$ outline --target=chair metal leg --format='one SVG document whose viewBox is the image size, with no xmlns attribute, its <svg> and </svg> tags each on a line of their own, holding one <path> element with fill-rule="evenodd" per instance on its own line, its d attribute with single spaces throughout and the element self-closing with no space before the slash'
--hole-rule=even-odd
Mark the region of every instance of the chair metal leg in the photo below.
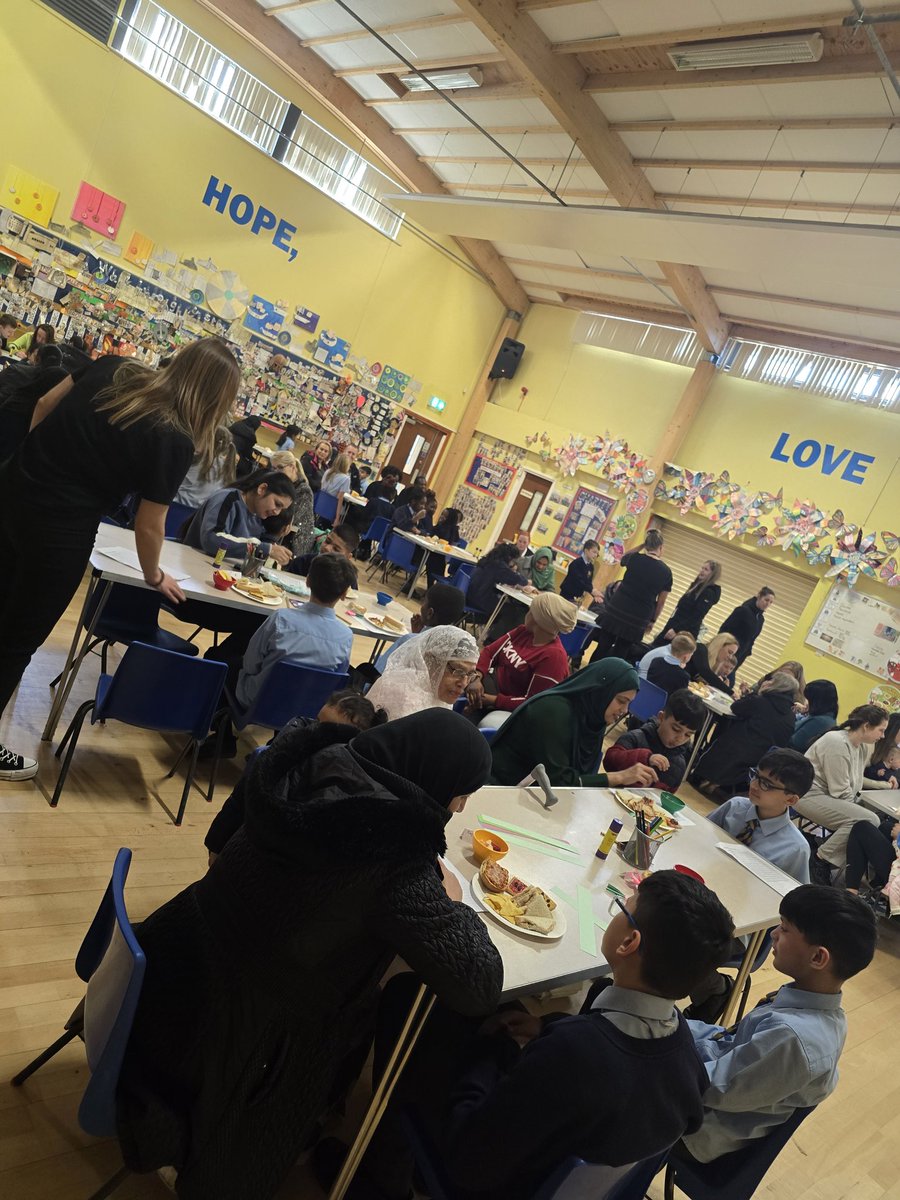
<svg viewBox="0 0 900 1200">
<path fill-rule="evenodd" d="M 110 644 L 108 640 L 104 640 L 101 649 L 101 674 L 108 674 L 108 652 Z"/>
<path fill-rule="evenodd" d="M 175 823 L 179 827 L 182 823 L 183 817 L 186 807 L 188 796 L 192 785 L 198 757 L 199 749 L 199 743 L 196 739 L 192 738 L 190 744 L 192 749 L 179 808 Z"/>
<path fill-rule="evenodd" d="M 748 974 L 745 980 L 742 991 L 740 1003 L 733 1023 L 736 1024 L 741 1020 L 745 1012 L 749 998 L 751 983 L 751 976 Z"/>
<path fill-rule="evenodd" d="M 675 1188 L 675 1167 L 670 1161 L 666 1167 L 666 1172 L 664 1184 L 664 1200 L 674 1200 Z"/>
<path fill-rule="evenodd" d="M 66 1045 L 78 1037 L 80 1031 L 78 1027 L 68 1030 L 11 1079 L 11 1086 L 20 1087 L 28 1078 L 53 1057 Z"/>
<path fill-rule="evenodd" d="M 206 798 L 208 803 L 212 801 L 225 733 L 230 721 L 230 713 L 225 709 L 214 718 L 215 746 L 213 758 L 210 767 L 210 779 Z"/>
<path fill-rule="evenodd" d="M 166 780 L 172 777 L 195 742 L 191 736 L 182 748 L 168 773 L 165 776 Z"/>
<path fill-rule="evenodd" d="M 121 1185 L 132 1173 L 127 1167 L 123 1166 L 113 1176 L 88 1198 L 88 1200 L 107 1200 Z"/>
<path fill-rule="evenodd" d="M 68 741 L 68 749 L 50 803 L 51 808 L 57 806 L 68 774 L 77 741 L 83 725 L 84 719 L 88 712 L 94 708 L 95 700 L 89 700 L 80 706 L 68 730 L 56 752 L 57 758 Z"/>
<path fill-rule="evenodd" d="M 95 650 L 96 646 L 100 643 L 101 639 L 96 638 L 85 647 L 84 652 L 85 655 Z M 65 672 L 63 671 L 52 680 L 48 686 L 52 689 L 58 685 L 62 679 Z"/>
</svg>

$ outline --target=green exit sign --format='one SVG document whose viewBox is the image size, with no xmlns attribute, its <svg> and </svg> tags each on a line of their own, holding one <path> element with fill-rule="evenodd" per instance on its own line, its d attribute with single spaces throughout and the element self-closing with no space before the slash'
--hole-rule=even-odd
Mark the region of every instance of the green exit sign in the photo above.
<svg viewBox="0 0 900 1200">
<path fill-rule="evenodd" d="M 446 401 L 436 396 L 432 396 L 428 403 L 429 407 L 439 412 L 444 410 L 446 406 Z"/>
</svg>

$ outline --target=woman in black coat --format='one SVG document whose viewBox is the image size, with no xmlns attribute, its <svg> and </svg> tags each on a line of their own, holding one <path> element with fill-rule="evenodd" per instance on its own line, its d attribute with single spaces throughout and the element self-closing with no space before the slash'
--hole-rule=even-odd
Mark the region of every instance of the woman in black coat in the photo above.
<svg viewBox="0 0 900 1200">
<path fill-rule="evenodd" d="M 689 632 L 695 639 L 699 636 L 701 626 L 707 614 L 721 599 L 721 588 L 718 581 L 721 576 L 721 565 L 713 560 L 708 560 L 701 565 L 697 575 L 683 595 L 678 600 L 675 608 L 658 637 L 654 641 L 653 646 L 657 647 L 670 642 L 678 632 Z"/>
<path fill-rule="evenodd" d="M 258 416 L 248 416 L 234 423 L 228 427 L 238 456 L 237 477 L 251 473 L 255 468 L 255 463 L 253 455 L 262 418 Z"/>
<path fill-rule="evenodd" d="M 255 762 L 245 784 L 245 824 L 229 841 L 207 876 L 164 905 L 137 929 L 148 960 L 145 981 L 119 1087 L 119 1136 L 127 1165 L 144 1173 L 169 1163 L 177 1168 L 180 1200 L 269 1200 L 309 1140 L 319 1121 L 367 1054 L 379 979 L 397 955 L 448 1005 L 462 1013 L 484 1015 L 495 1007 L 502 987 L 502 963 L 477 913 L 447 896 L 437 860 L 445 848 L 444 826 L 463 798 L 483 784 L 491 763 L 486 741 L 468 721 L 448 711 L 432 709 L 361 734 L 348 725 L 286 730 Z"/>
<path fill-rule="evenodd" d="M 730 719 L 723 717 L 722 732 L 698 761 L 693 777 L 713 783 L 727 793 L 736 793 L 747 785 L 749 771 L 770 747 L 787 747 L 795 727 L 793 707 L 798 695 L 797 681 L 790 675 L 779 672 L 761 686 L 759 691 L 733 702 Z"/>
</svg>

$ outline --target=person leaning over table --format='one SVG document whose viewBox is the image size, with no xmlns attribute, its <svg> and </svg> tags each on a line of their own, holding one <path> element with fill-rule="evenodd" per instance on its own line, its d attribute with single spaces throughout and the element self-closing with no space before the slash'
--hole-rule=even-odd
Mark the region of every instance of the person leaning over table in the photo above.
<svg viewBox="0 0 900 1200">
<path fill-rule="evenodd" d="M 686 667 L 692 681 L 700 681 L 713 688 L 731 695 L 734 691 L 729 677 L 736 666 L 736 652 L 739 644 L 736 637 L 729 633 L 719 633 L 707 643 L 698 643 L 694 652 Z"/>
<path fill-rule="evenodd" d="M 520 585 L 525 593 L 533 596 L 538 594 L 555 592 L 554 552 L 547 546 L 534 551 L 524 583 Z M 513 629 L 522 625 L 527 611 L 527 605 L 509 597 L 499 615 L 485 635 L 485 640 L 492 642 Z M 562 597 L 566 605 L 573 603 Z"/>
<path fill-rule="evenodd" d="M 135 521 L 135 544 L 145 582 L 176 606 L 185 596 L 177 582 L 159 566 L 167 509 L 197 450 L 212 457 L 215 431 L 236 397 L 240 379 L 239 365 L 223 341 L 206 337 L 180 350 L 166 369 L 154 372 L 132 361 L 103 358 L 83 372 L 76 383 L 69 376 L 37 403 L 31 432 L 12 457 L 0 467 L 0 553 L 5 566 L 0 577 L 0 711 L 5 709 L 31 658 L 63 615 L 84 575 L 101 518 L 131 492 L 141 497 Z M 27 779 L 36 775 L 37 762 L 0 745 L 0 779 Z M 31 581 L 36 555 L 50 566 L 36 589 Z"/>
<path fill-rule="evenodd" d="M 27 358 L 39 345 L 53 344 L 55 340 L 55 327 L 48 323 L 40 323 L 32 329 L 28 329 L 18 337 L 8 343 L 6 349 L 8 354 Z"/>
<path fill-rule="evenodd" d="M 497 585 L 501 584 L 515 588 L 521 588 L 521 579 L 517 571 L 518 549 L 516 545 L 503 543 L 495 546 L 478 560 L 472 572 L 466 597 L 467 605 L 473 611 L 476 621 L 485 623 L 501 598 L 501 594 L 497 592 Z"/>
<path fill-rule="evenodd" d="M 332 1107 L 340 1101 L 365 1061 L 371 1039 L 379 981 L 397 956 L 451 1009 L 476 1018 L 494 1011 L 502 989 L 502 963 L 483 921 L 470 907 L 449 897 L 460 894 L 455 876 L 446 882 L 438 860 L 446 851 L 445 824 L 486 780 L 491 758 L 485 740 L 469 722 L 448 711 L 428 711 L 360 733 L 348 725 L 325 724 L 284 734 L 261 755 L 245 781 L 244 820 L 208 873 L 142 922 L 139 935 L 147 970 L 117 1089 L 118 1133 L 126 1165 L 140 1173 L 175 1166 L 180 1200 L 271 1200 Z"/>
<path fill-rule="evenodd" d="M 523 703 L 499 729 L 491 743 L 493 761 L 490 783 L 515 787 L 539 763 L 543 764 L 551 784 L 564 787 L 653 786 L 657 781 L 657 771 L 642 763 L 636 763 L 623 770 L 603 773 L 597 771 L 606 729 L 624 715 L 638 688 L 637 671 L 622 659 L 610 658 L 586 667 L 562 683 Z"/>
<path fill-rule="evenodd" d="M 245 475 L 252 472 L 255 465 L 253 455 L 258 436 L 258 431 L 262 421 L 261 417 L 251 414 L 231 424 L 229 428 L 238 456 L 238 475 Z"/>
</svg>

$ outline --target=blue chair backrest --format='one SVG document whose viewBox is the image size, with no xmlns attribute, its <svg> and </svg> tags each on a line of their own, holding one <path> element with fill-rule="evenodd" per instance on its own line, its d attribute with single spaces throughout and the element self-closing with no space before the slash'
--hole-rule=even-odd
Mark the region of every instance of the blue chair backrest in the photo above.
<svg viewBox="0 0 900 1200">
<path fill-rule="evenodd" d="M 94 630 L 96 637 L 128 631 L 133 636 L 143 629 L 150 635 L 158 630 L 158 619 L 162 598 L 157 591 L 134 587 L 124 584 L 112 584 Z M 92 619 L 106 586 L 102 584 L 93 591 L 85 617 L 86 624 Z"/>
<path fill-rule="evenodd" d="M 197 513 L 197 508 L 174 502 L 169 505 L 165 520 L 165 538 L 179 539 L 182 528 Z"/>
<path fill-rule="evenodd" d="M 471 574 L 461 566 L 456 571 L 450 580 L 448 581 L 450 585 L 457 588 L 466 596 L 471 580 Z"/>
<path fill-rule="evenodd" d="M 647 680 L 642 678 L 639 682 L 638 692 L 629 705 L 629 713 L 638 719 L 645 721 L 654 716 L 666 706 L 668 695 L 665 690 Z"/>
<path fill-rule="evenodd" d="M 805 1118 L 814 1111 L 814 1107 L 796 1109 L 789 1118 L 762 1137 L 753 1140 L 744 1147 L 706 1163 L 672 1158 L 677 1188 L 693 1200 L 750 1200 L 769 1168 Z"/>
<path fill-rule="evenodd" d="M 416 547 L 405 538 L 392 534 L 387 543 L 386 550 L 382 556 L 395 565 L 407 570 L 414 570 L 413 557 Z"/>
<path fill-rule="evenodd" d="M 362 536 L 364 540 L 368 540 L 380 543 L 389 528 L 390 522 L 389 517 L 374 517 L 371 521 L 368 529 Z"/>
<path fill-rule="evenodd" d="M 479 730 L 489 744 L 492 741 L 498 731 L 498 727 L 489 727 L 487 728 L 479 726 Z"/>
<path fill-rule="evenodd" d="M 590 635 L 595 630 L 593 626 L 578 624 L 571 632 L 561 633 L 559 637 L 568 657 L 573 658 L 581 653 Z"/>
<path fill-rule="evenodd" d="M 467 547 L 468 543 L 467 539 L 463 538 L 459 538 L 452 544 L 457 548 L 464 549 Z"/>
<path fill-rule="evenodd" d="M 316 515 L 320 516 L 329 521 L 334 521 L 337 512 L 338 498 L 320 490 L 314 494 L 314 511 Z"/>
<path fill-rule="evenodd" d="M 238 723 L 241 728 L 251 725 L 259 725 L 273 729 L 280 729 L 295 716 L 315 717 L 328 697 L 335 691 L 346 686 L 348 678 L 347 672 L 333 672 L 285 660 L 278 661 L 265 677 L 252 704 Z"/>
<path fill-rule="evenodd" d="M 134 641 L 126 651 L 119 666 L 91 715 L 92 724 L 101 719 L 116 719 L 135 726 L 161 731 L 189 733 L 197 739 L 206 738 L 216 712 L 227 672 L 227 664 L 193 657 Z"/>
<path fill-rule="evenodd" d="M 87 983 L 84 1007 L 84 1041 L 91 1075 L 80 1104 L 77 1120 L 84 1131 L 95 1136 L 110 1136 L 116 1134 L 116 1092 L 123 1059 L 138 1003 L 147 962 L 129 922 L 124 899 L 124 887 L 132 857 L 130 849 L 122 848 L 117 854 L 110 882 L 76 959 L 76 971 Z"/>
</svg>

